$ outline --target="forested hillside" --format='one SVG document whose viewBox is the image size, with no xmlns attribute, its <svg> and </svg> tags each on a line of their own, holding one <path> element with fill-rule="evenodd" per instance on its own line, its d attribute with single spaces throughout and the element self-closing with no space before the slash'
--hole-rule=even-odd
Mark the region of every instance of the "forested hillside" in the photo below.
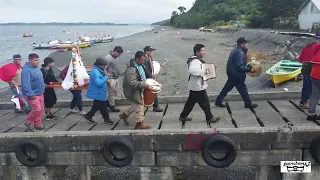
<svg viewBox="0 0 320 180">
<path fill-rule="evenodd" d="M 193 6 L 189 11 L 185 12 L 186 9 L 180 6 L 177 11 L 172 12 L 171 16 L 171 20 L 169 24 L 168 23 L 165 25 L 171 25 L 175 27 L 184 28 L 198 28 L 203 26 L 224 25 L 231 21 L 238 21 L 244 24 L 249 27 L 256 28 L 263 28 L 272 27 L 274 18 L 283 17 L 292 17 L 294 20 L 297 16 L 297 12 L 300 7 L 306 0 L 196 0 Z"/>
</svg>

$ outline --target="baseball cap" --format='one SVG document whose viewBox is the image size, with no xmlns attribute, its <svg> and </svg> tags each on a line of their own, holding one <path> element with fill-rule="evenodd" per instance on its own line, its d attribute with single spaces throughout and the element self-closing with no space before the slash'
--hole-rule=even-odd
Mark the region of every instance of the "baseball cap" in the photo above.
<svg viewBox="0 0 320 180">
<path fill-rule="evenodd" d="M 248 41 L 245 37 L 241 37 L 237 40 L 237 44 L 240 44 L 249 42 L 251 41 Z"/>
<path fill-rule="evenodd" d="M 16 60 L 21 60 L 22 59 L 20 55 L 19 54 L 15 54 L 14 56 L 13 54 L 13 59 Z"/>
<path fill-rule="evenodd" d="M 144 49 L 144 52 L 149 51 L 150 51 L 157 50 L 155 49 L 150 46 L 146 46 Z"/>
</svg>

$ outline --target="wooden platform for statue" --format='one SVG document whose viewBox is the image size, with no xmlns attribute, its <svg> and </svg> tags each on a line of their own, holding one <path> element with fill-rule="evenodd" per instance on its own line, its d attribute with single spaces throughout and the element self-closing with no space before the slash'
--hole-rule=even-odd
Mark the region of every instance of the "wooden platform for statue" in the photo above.
<svg viewBox="0 0 320 180">
<path fill-rule="evenodd" d="M 62 88 L 62 82 L 53 82 L 53 83 L 49 85 L 45 85 L 45 88 Z M 88 89 L 88 88 L 89 83 L 87 79 L 85 83 L 83 86 L 81 86 L 76 88 L 72 88 L 69 90 L 84 90 Z"/>
</svg>

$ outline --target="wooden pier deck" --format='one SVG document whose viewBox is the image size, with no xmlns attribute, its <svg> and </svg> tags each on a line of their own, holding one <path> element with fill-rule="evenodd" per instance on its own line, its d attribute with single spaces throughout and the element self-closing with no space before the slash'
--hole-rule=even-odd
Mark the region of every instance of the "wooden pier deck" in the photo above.
<svg viewBox="0 0 320 180">
<path fill-rule="evenodd" d="M 219 117 L 222 119 L 217 123 L 208 125 L 205 120 L 204 113 L 198 105 L 195 106 L 193 111 L 188 116 L 194 119 L 189 122 L 182 122 L 178 120 L 180 114 L 183 108 L 184 104 L 181 103 L 169 104 L 165 116 L 162 118 L 163 114 L 158 112 L 153 112 L 151 106 L 145 116 L 145 122 L 152 127 L 150 129 L 158 129 L 161 119 L 162 124 L 159 130 L 172 129 L 182 129 L 227 128 L 270 127 L 281 127 L 285 125 L 289 122 L 294 126 L 302 127 L 303 126 L 320 126 L 320 121 L 306 121 L 307 110 L 298 107 L 299 100 L 295 99 L 290 100 L 266 100 L 254 101 L 260 106 L 252 111 L 252 110 L 244 108 L 244 105 L 242 101 L 229 101 L 230 113 L 227 108 L 216 107 L 212 102 L 211 108 L 214 115 Z M 117 126 L 105 124 L 99 110 L 93 118 L 97 122 L 94 124 L 90 124 L 85 121 L 84 117 L 74 113 L 70 113 L 70 108 L 55 108 L 51 111 L 58 117 L 54 120 L 49 121 L 43 120 L 44 124 L 48 127 L 43 132 L 64 131 L 100 131 L 133 130 L 136 122 L 134 113 L 129 118 L 130 125 L 128 126 L 124 125 L 122 120 Z M 0 129 L 1 133 L 6 133 L 25 132 L 26 128 L 24 125 L 27 115 L 14 113 L 12 110 L 0 110 L 0 116 L 1 124 Z M 118 113 L 109 112 L 109 114 L 111 119 L 116 123 L 119 119 L 118 115 L 125 110 L 129 106 L 119 106 L 122 112 Z M 85 107 L 84 110 L 88 112 L 91 107 Z M 161 107 L 165 108 L 165 105 L 161 103 Z"/>
</svg>

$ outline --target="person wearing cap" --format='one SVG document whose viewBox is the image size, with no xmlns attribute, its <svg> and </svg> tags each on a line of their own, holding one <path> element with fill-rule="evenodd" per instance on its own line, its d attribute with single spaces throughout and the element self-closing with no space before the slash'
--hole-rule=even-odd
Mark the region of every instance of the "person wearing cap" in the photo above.
<svg viewBox="0 0 320 180">
<path fill-rule="evenodd" d="M 46 116 L 46 120 L 53 120 L 57 118 L 52 114 L 51 109 L 56 103 L 57 101 L 57 99 L 54 88 L 45 88 L 44 96 L 45 112 Z M 54 66 L 54 60 L 50 57 L 46 57 L 44 60 L 44 64 L 42 64 L 42 68 L 40 69 L 42 73 L 45 84 L 48 85 L 55 83 L 53 82 L 58 82 L 58 81 L 55 77 L 54 73 L 52 69 Z"/>
<path fill-rule="evenodd" d="M 313 66 L 312 59 L 316 53 L 320 50 L 320 43 L 315 39 L 313 39 L 308 42 L 308 43 L 302 50 L 302 51 L 297 60 L 303 64 L 301 71 L 301 72 L 303 76 L 303 85 L 301 93 L 301 98 L 299 104 L 300 107 L 307 109 L 309 108 L 309 100 L 312 93 L 312 80 L 310 76 L 311 72 Z"/>
<path fill-rule="evenodd" d="M 145 53 L 141 51 L 137 51 L 135 54 L 135 58 L 130 60 L 126 65 L 127 65 L 123 82 L 123 91 L 126 98 L 128 100 L 131 102 L 131 106 L 121 114 L 118 116 L 123 120 L 125 125 L 129 125 L 128 118 L 134 112 L 136 115 L 137 122 L 134 129 L 148 129 L 151 127 L 147 125 L 146 126 L 144 116 L 144 109 L 145 111 L 144 104 L 143 93 L 145 89 L 150 87 L 146 83 L 146 79 L 151 77 L 150 73 L 146 72 L 146 68 L 144 65 L 146 57 Z"/>
<path fill-rule="evenodd" d="M 227 64 L 227 73 L 228 79 L 225 85 L 216 100 L 215 105 L 219 107 L 227 107 L 226 104 L 223 104 L 223 99 L 235 86 L 238 91 L 243 99 L 245 104 L 245 108 L 255 108 L 259 106 L 256 104 L 252 104 L 251 100 L 248 93 L 247 87 L 245 83 L 246 77 L 246 73 L 248 72 L 252 72 L 256 71 L 250 66 L 247 66 L 247 62 L 246 58 L 248 49 L 247 48 L 249 40 L 248 42 L 245 37 L 240 37 L 237 41 L 237 47 L 230 53 L 229 58 Z"/>
<path fill-rule="evenodd" d="M 206 62 L 202 59 L 204 57 L 205 53 L 205 46 L 202 44 L 197 44 L 193 47 L 193 51 L 194 55 L 188 58 L 187 65 L 188 63 L 188 70 L 189 76 L 188 80 L 189 96 L 187 101 L 184 106 L 183 110 L 180 114 L 179 120 L 182 121 L 192 121 L 192 118 L 187 117 L 190 114 L 194 107 L 197 102 L 201 108 L 204 112 L 207 123 L 215 123 L 219 121 L 220 117 L 214 117 L 211 111 L 209 99 L 206 90 L 208 86 L 208 82 L 203 79 L 206 73 L 205 69 L 201 66 Z"/>
<path fill-rule="evenodd" d="M 144 49 L 144 52 L 146 56 L 145 63 L 144 62 L 147 72 L 148 70 L 150 74 L 151 73 L 153 78 L 156 79 L 154 76 L 153 60 L 152 53 L 152 52 L 157 49 L 155 49 L 150 46 L 146 46 Z M 160 108 L 158 103 L 158 99 L 157 94 L 153 105 L 153 111 L 156 112 L 161 112 L 164 110 Z"/>
<path fill-rule="evenodd" d="M 313 56 L 311 62 L 312 60 L 313 66 L 310 75 L 311 80 L 312 84 L 312 93 L 310 99 L 309 105 L 308 112 L 307 120 L 313 121 L 320 120 L 320 118 L 316 113 L 316 108 L 320 99 L 320 51 L 317 51 Z M 318 40 L 318 45 L 320 41 L 320 33 L 315 36 Z"/>
<path fill-rule="evenodd" d="M 97 58 L 93 68 L 90 74 L 90 78 L 88 87 L 87 92 L 87 96 L 89 99 L 93 99 L 93 105 L 90 111 L 84 116 L 88 123 L 93 124 L 96 122 L 92 119 L 92 118 L 98 110 L 99 110 L 103 118 L 105 123 L 111 125 L 114 123 L 110 119 L 107 108 L 107 100 L 108 94 L 107 87 L 107 83 L 109 79 L 109 75 L 106 71 L 105 73 L 105 68 L 108 63 L 107 62 L 104 58 L 98 57 L 100 58 Z"/>
<path fill-rule="evenodd" d="M 22 108 L 20 110 L 16 108 L 16 105 L 12 106 L 14 107 L 14 111 L 15 113 L 19 113 L 24 112 L 28 114 L 31 111 L 29 106 L 21 91 L 21 74 L 22 68 L 21 63 L 22 59 L 20 55 L 18 54 L 17 54 L 13 56 L 13 63 L 10 63 L 5 65 L 0 68 L 0 79 L 3 81 L 8 83 L 9 85 L 9 87 L 13 95 L 19 98 L 20 104 Z"/>
<path fill-rule="evenodd" d="M 123 53 L 123 51 L 122 47 L 118 46 L 116 46 L 113 51 L 109 52 L 109 53 L 105 58 L 108 64 L 107 64 L 106 68 L 106 72 L 110 74 L 110 77 L 109 82 L 107 86 L 108 96 L 108 105 L 111 111 L 114 112 L 120 112 L 120 110 L 119 109 L 115 107 L 115 99 L 118 94 L 119 94 L 120 84 L 118 78 L 120 77 L 121 73 L 118 66 L 117 66 L 119 59 L 118 60 L 119 56 Z"/>
<path fill-rule="evenodd" d="M 39 56 L 36 54 L 30 54 L 29 57 L 29 62 L 26 62 L 22 69 L 21 76 L 21 80 L 22 92 L 31 108 L 31 112 L 29 114 L 25 123 L 23 124 L 27 127 L 27 131 L 35 132 L 37 130 L 42 130 L 46 128 L 47 127 L 42 124 L 42 118 L 44 107 L 44 96 L 43 96 L 45 88 L 45 85 L 42 73 L 38 67 L 40 63 L 39 60 Z"/>
</svg>

